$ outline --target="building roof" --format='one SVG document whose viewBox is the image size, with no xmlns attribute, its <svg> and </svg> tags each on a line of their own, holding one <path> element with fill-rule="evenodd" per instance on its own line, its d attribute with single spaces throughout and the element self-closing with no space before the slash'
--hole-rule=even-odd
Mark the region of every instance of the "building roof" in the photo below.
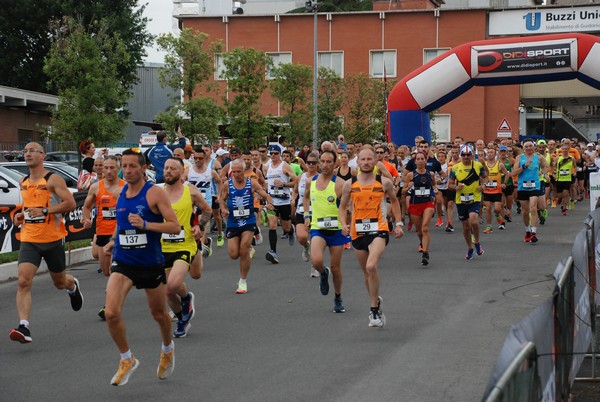
<svg viewBox="0 0 600 402">
<path fill-rule="evenodd" d="M 55 108 L 58 103 L 58 96 L 15 88 L 4 86 L 0 86 L 0 106 L 15 108 L 21 108 L 34 111 L 47 111 L 51 108 Z"/>
</svg>

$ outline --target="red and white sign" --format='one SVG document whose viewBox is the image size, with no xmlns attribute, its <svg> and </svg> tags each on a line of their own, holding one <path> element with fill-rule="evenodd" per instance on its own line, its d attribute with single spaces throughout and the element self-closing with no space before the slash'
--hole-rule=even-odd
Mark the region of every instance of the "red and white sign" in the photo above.
<svg viewBox="0 0 600 402">
<path fill-rule="evenodd" d="M 497 132 L 497 137 L 502 138 L 511 138 L 512 136 L 512 130 L 506 118 L 504 118 L 498 127 Z"/>
</svg>

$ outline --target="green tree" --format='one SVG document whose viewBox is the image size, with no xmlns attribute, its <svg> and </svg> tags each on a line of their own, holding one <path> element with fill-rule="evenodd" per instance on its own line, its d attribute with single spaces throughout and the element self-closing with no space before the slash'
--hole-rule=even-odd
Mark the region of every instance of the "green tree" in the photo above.
<svg viewBox="0 0 600 402">
<path fill-rule="evenodd" d="M 343 127 L 341 115 L 341 111 L 343 104 L 343 96 L 342 92 L 343 86 L 343 80 L 332 70 L 321 66 L 318 71 L 319 76 L 318 85 L 318 107 L 317 111 L 318 119 L 318 138 L 319 142 L 327 140 L 336 140 L 338 135 L 342 133 Z"/>
<path fill-rule="evenodd" d="M 211 88 L 201 85 L 208 81 L 214 71 L 214 55 L 221 50 L 221 43 L 208 43 L 208 35 L 204 33 L 196 33 L 190 28 L 182 30 L 180 37 L 169 34 L 159 36 L 157 43 L 160 49 L 167 52 L 165 59 L 165 67 L 160 69 L 159 78 L 161 85 L 170 87 L 178 91 L 183 91 L 184 101 L 157 115 L 156 120 L 162 123 L 165 128 L 173 133 L 176 122 L 180 124 L 183 132 L 187 137 L 193 139 L 195 143 L 215 140 L 219 134 L 218 126 L 223 117 L 223 110 L 213 99 L 205 96 L 201 89 L 209 90 Z M 179 103 L 181 97 L 177 96 L 174 101 Z"/>
<path fill-rule="evenodd" d="M 372 0 L 319 0 L 317 4 L 318 4 L 318 12 L 337 12 L 360 11 L 372 11 L 373 7 Z M 290 13 L 302 13 L 311 12 L 306 9 L 306 7 L 302 7 L 290 11 Z"/>
<path fill-rule="evenodd" d="M 279 132 L 287 138 L 290 144 L 299 144 L 310 142 L 312 138 L 312 103 L 311 99 L 312 95 L 312 67 L 306 65 L 286 63 L 281 65 L 273 70 L 274 79 L 270 83 L 272 94 L 280 103 L 284 114 L 281 120 L 284 124 L 281 128 Z"/>
<path fill-rule="evenodd" d="M 61 36 L 61 29 L 57 29 L 57 21 L 63 21 L 73 17 L 83 25 L 88 33 L 93 34 L 99 29 L 98 20 L 104 19 L 110 33 L 118 34 L 129 58 L 108 61 L 115 65 L 119 79 L 127 88 L 137 82 L 136 67 L 142 64 L 146 46 L 151 42 L 152 37 L 146 29 L 147 21 L 143 16 L 145 6 L 138 7 L 138 0 L 107 0 L 85 1 L 63 0 L 3 0 L 0 16 L 0 84 L 13 87 L 41 92 L 57 93 L 57 88 L 48 87 L 48 77 L 43 70 L 44 62 L 57 36 Z"/>
<path fill-rule="evenodd" d="M 110 25 L 100 20 L 94 34 L 90 35 L 83 26 L 69 18 L 61 29 L 61 34 L 54 43 L 44 66 L 44 72 L 50 79 L 50 84 L 57 89 L 59 97 L 58 107 L 52 112 L 52 139 L 56 141 L 79 141 L 85 138 L 93 138 L 96 144 L 104 145 L 122 139 L 127 116 L 123 111 L 130 95 L 127 85 L 122 81 L 118 73 L 119 64 L 112 60 L 127 62 L 130 57 L 125 45 L 117 33 L 110 30 Z"/>
<path fill-rule="evenodd" d="M 224 98 L 229 121 L 228 131 L 232 138 L 235 145 L 246 148 L 252 146 L 257 146 L 265 142 L 265 137 L 270 134 L 271 130 L 268 119 L 260 113 L 260 99 L 267 87 L 265 75 L 268 68 L 272 68 L 272 59 L 263 52 L 251 48 L 245 49 L 237 48 L 223 55 L 223 60 L 225 68 L 223 75 L 228 82 L 228 90 L 232 93 Z"/>
</svg>

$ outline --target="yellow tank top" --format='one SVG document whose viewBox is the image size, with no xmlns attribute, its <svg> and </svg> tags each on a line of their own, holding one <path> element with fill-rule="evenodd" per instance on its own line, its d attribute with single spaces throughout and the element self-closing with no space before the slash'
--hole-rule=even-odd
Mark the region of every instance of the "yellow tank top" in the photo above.
<svg viewBox="0 0 600 402">
<path fill-rule="evenodd" d="M 197 248 L 196 242 L 192 233 L 191 221 L 193 210 L 193 206 L 189 187 L 185 184 L 183 194 L 177 202 L 171 204 L 179 222 L 181 229 L 178 234 L 162 234 L 161 238 L 162 250 L 165 253 L 181 251 L 188 251 L 193 254 L 196 252 Z"/>
<path fill-rule="evenodd" d="M 501 188 L 502 180 L 502 174 L 499 167 L 499 161 L 496 161 L 494 165 L 491 168 L 488 164 L 489 175 L 489 179 L 484 190 L 484 193 L 489 194 L 497 194 L 502 192 L 502 186 Z"/>
</svg>

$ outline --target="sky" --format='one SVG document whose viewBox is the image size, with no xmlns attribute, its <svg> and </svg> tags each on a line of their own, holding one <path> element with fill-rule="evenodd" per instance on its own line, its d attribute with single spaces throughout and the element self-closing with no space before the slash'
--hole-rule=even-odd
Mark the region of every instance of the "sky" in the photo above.
<svg viewBox="0 0 600 402">
<path fill-rule="evenodd" d="M 158 1 L 154 0 L 149 0 L 143 15 L 150 19 L 147 28 L 151 34 L 156 35 L 172 32 L 172 15 L 173 5 L 171 0 L 162 0 Z M 164 52 L 159 52 L 155 45 L 146 48 L 147 55 L 145 62 L 164 63 Z M 145 2 L 142 0 L 140 4 Z"/>
</svg>

